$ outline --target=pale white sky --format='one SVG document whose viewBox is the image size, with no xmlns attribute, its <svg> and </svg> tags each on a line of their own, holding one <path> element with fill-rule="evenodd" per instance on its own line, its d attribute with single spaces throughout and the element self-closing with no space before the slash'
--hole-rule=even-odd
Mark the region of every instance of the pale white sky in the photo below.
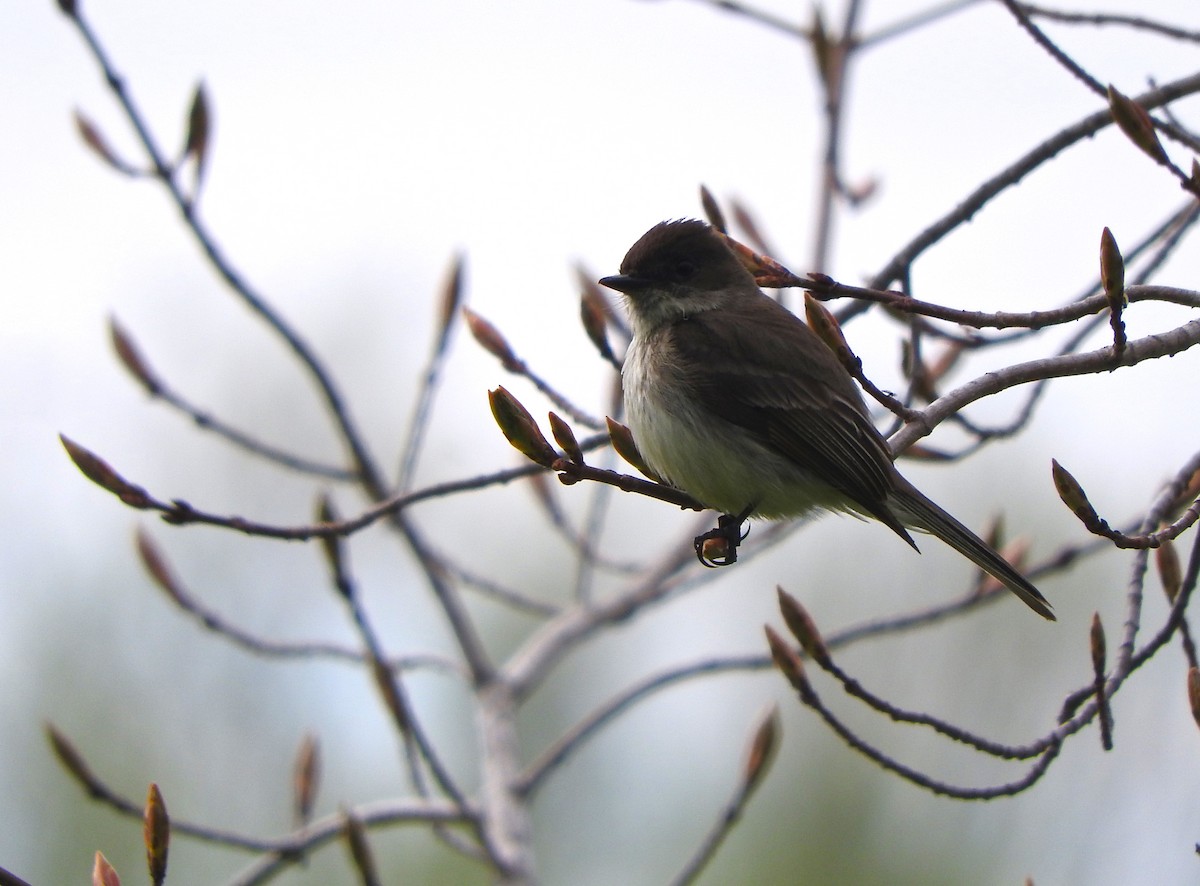
<svg viewBox="0 0 1200 886">
<path fill-rule="evenodd" d="M 391 459 L 412 405 L 412 384 L 427 355 L 433 294 L 454 251 L 468 254 L 469 304 L 504 328 L 525 358 L 602 413 L 608 378 L 579 331 L 573 263 L 607 274 L 644 229 L 664 218 L 699 214 L 698 185 L 747 201 L 794 270 L 807 269 L 819 148 L 811 61 L 801 44 L 698 3 L 615 0 L 408 3 L 153 2 L 80 0 L 153 128 L 175 150 L 192 86 L 203 78 L 214 109 L 214 146 L 200 212 L 231 259 L 330 360 L 372 442 Z M 47 761 L 40 723 L 51 718 L 123 775 L 134 797 L 195 759 L 212 771 L 245 750 L 225 726 L 279 696 L 278 728 L 245 765 L 278 765 L 275 753 L 324 709 L 355 717 L 374 702 L 329 679 L 338 700 L 310 699 L 284 666 L 264 669 L 186 623 L 146 586 L 129 542 L 139 518 L 81 479 L 55 441 L 64 431 L 161 495 L 295 523 L 309 516 L 312 490 L 229 453 L 135 391 L 109 354 L 106 318 L 119 316 L 158 371 L 207 407 L 317 456 L 336 457 L 336 446 L 288 358 L 208 272 L 161 192 L 109 172 L 78 143 L 70 112 L 87 112 L 123 156 L 138 158 L 136 144 L 77 34 L 49 0 L 0 5 L 0 93 L 8 122 L 0 148 L 0 426 L 4 494 L 0 501 L 0 866 L 44 883 L 45 844 L 77 857 L 81 882 L 97 847 L 120 859 L 138 859 L 137 828 L 91 806 L 65 821 L 79 794 Z M 997 4 L 982 4 L 937 27 L 877 49 L 854 69 L 845 155 L 849 178 L 880 180 L 878 197 L 860 213 L 841 216 L 831 273 L 857 283 L 989 175 L 1101 104 L 1021 36 Z M 964 807 L 893 787 L 873 815 L 985 848 L 1002 843 L 981 882 L 1193 883 L 1200 826 L 1195 730 L 1187 720 L 1180 656 L 1168 653 L 1117 706 L 1118 751 L 1101 756 L 1088 738 L 1071 747 L 1044 786 L 1012 803 Z M 925 298 L 969 307 L 1019 309 L 1057 304 L 1094 275 L 1101 227 L 1129 244 L 1182 200 L 1177 188 L 1109 131 L 1004 197 L 916 269 Z M 992 484 L 979 499 L 930 473 L 946 507 L 975 522 L 1005 506 L 1013 524 L 1037 522 L 1043 552 L 1081 536 L 1049 488 L 1049 458 L 1065 462 L 1118 520 L 1141 505 L 1200 439 L 1194 404 L 1195 355 L 1158 366 L 1056 386 L 1029 435 L 971 462 Z M 1086 621 L 1097 608 L 1116 632 L 1126 558 L 1115 556 L 1089 574 L 1106 585 L 1095 601 L 1062 598 L 1057 634 L 1014 617 L 937 635 L 936 659 L 968 671 L 981 643 L 996 645 L 987 667 L 1013 670 L 987 691 L 1023 694 L 1029 682 L 1051 684 L 1027 727 L 1040 730 L 1062 690 L 1086 678 Z M 265 630 L 348 637 L 321 588 L 309 589 L 314 608 L 280 602 L 290 580 L 313 581 L 307 552 L 173 531 L 142 519 L 209 593 Z M 485 390 L 503 382 L 543 413 L 546 407 L 459 334 L 422 479 L 446 479 L 514 463 L 486 411 Z M 1195 70 L 1198 51 L 1123 32 L 1054 31 L 1097 77 L 1131 93 Z M 737 627 L 722 607 L 695 615 L 698 634 L 658 641 L 685 660 L 708 649 L 760 650 L 756 625 L 774 618 L 771 587 L 781 576 L 769 569 L 739 578 Z M 646 853 L 635 832 L 566 837 L 547 823 L 547 882 L 630 874 L 613 855 Z M 821 543 L 844 566 L 870 529 L 829 520 L 789 543 L 795 555 Z M 221 824 L 229 795 L 177 774 L 167 804 Z M 880 323 L 848 331 L 876 376 L 894 379 L 895 355 Z M 391 753 L 382 737 L 329 738 L 348 793 L 363 785 L 352 752 Z M 780 687 L 760 680 L 741 694 L 731 734 L 713 740 L 735 760 L 745 721 Z M 804 792 L 806 737 L 821 732 L 801 713 L 782 752 L 797 794 Z M 1137 11 L 1200 29 L 1194 2 L 1160 0 Z M 1128 318 L 1133 336 L 1178 323 L 1181 314 L 1140 309 Z M 865 31 L 923 3 L 866 3 Z M 1195 287 L 1198 252 L 1189 246 L 1164 281 Z M 670 876 L 694 832 L 651 865 L 658 881 Z M 262 800 L 230 825 L 282 830 L 283 817 L 262 826 Z M 616 764 L 599 755 L 579 759 L 578 784 Z M 452 533 L 462 513 L 430 509 L 430 525 Z M 921 641 L 888 645 L 899 661 L 923 654 Z M 874 612 L 854 599 L 837 617 L 844 624 Z M 172 884 L 204 883 L 180 861 Z M 808 16 L 809 5 L 775 2 L 779 14 Z M 587 814 L 621 817 L 619 799 Z M 724 786 L 697 795 L 717 806 Z M 362 556 L 384 587 L 389 574 Z"/>
</svg>

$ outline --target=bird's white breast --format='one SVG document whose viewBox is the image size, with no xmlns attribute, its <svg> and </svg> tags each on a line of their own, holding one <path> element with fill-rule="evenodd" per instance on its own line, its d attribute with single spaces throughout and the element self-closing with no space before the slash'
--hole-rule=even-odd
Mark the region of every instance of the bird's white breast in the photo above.
<svg viewBox="0 0 1200 886">
<path fill-rule="evenodd" d="M 636 335 L 625 357 L 623 372 L 624 398 L 630 426 L 642 456 L 650 466 L 673 485 L 722 513 L 738 514 L 753 503 L 755 515 L 766 517 L 797 517 L 819 508 L 851 510 L 839 492 L 755 441 L 749 433 L 706 411 L 690 390 L 665 341 L 653 342 L 654 364 L 649 361 L 645 338 Z"/>
</svg>

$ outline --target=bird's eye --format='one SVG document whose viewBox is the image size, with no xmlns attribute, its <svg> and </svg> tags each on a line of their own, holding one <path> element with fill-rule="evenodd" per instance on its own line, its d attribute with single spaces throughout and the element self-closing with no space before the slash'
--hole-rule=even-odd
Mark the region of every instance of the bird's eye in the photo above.
<svg viewBox="0 0 1200 886">
<path fill-rule="evenodd" d="M 673 268 L 678 279 L 685 280 L 691 278 L 697 270 L 695 263 L 686 259 L 677 262 Z"/>
</svg>

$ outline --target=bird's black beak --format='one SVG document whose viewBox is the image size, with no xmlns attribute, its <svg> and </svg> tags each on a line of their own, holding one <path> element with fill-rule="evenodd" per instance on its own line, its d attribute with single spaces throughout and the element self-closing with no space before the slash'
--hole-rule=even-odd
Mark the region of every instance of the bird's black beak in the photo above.
<svg viewBox="0 0 1200 886">
<path fill-rule="evenodd" d="M 598 282 L 605 287 L 627 294 L 631 294 L 643 291 L 651 285 L 650 281 L 643 278 L 631 275 L 622 274 L 602 277 Z"/>
</svg>

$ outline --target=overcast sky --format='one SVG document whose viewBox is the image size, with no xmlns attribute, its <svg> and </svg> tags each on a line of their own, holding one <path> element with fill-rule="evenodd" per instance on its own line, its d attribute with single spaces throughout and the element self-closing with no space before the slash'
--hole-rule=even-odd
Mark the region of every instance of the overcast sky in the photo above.
<svg viewBox="0 0 1200 886">
<path fill-rule="evenodd" d="M 603 413 L 608 378 L 578 329 L 575 265 L 610 274 L 630 244 L 657 220 L 699 214 L 698 185 L 749 204 L 793 270 L 808 270 L 819 145 L 811 58 L 800 42 L 697 2 L 613 0 L 403 3 L 162 2 L 79 0 L 158 136 L 176 151 L 193 86 L 203 80 L 215 121 L 201 214 L 230 258 L 331 359 L 371 440 L 390 456 L 401 437 L 435 313 L 433 296 L 454 253 L 467 255 L 469 304 L 508 332 L 525 357 Z M 0 499 L 0 821 L 0 865 L 38 883 L 44 841 L 70 848 L 85 871 L 100 840 L 137 839 L 129 823 L 77 835 L 56 832 L 56 812 L 28 811 L 48 778 L 55 800 L 69 804 L 77 794 L 45 760 L 41 721 L 61 722 L 82 739 L 105 717 L 133 722 L 155 708 L 125 676 L 165 665 L 196 694 L 215 686 L 172 657 L 167 631 L 213 648 L 149 592 L 130 551 L 136 517 L 82 479 L 57 446 L 58 432 L 78 439 L 157 492 L 232 511 L 268 499 L 284 522 L 308 518 L 309 491 L 271 500 L 272 485 L 140 394 L 111 359 L 105 324 L 114 315 L 133 332 L 155 367 L 206 405 L 327 459 L 339 451 L 285 354 L 211 276 L 162 192 L 114 174 L 79 144 L 70 115 L 83 110 L 124 157 L 139 159 L 137 145 L 80 37 L 49 0 L 0 5 L 0 89 L 8 123 L 0 147 L 0 435 L 4 493 Z M 981 4 L 931 29 L 877 48 L 853 70 L 844 170 L 853 181 L 877 180 L 879 193 L 861 212 L 840 216 L 829 273 L 855 284 L 988 176 L 1102 104 L 1030 43 L 995 4 Z M 1195 733 L 1184 705 L 1178 655 L 1117 709 L 1118 734 L 1137 734 L 1122 754 L 1064 761 L 1064 781 L 999 814 L 1029 847 L 994 882 L 1187 883 L 1196 877 L 1190 841 L 1200 840 Z M 924 297 L 968 308 L 1022 310 L 1054 304 L 1082 289 L 1095 272 L 1101 227 L 1132 243 L 1182 200 L 1177 188 L 1110 131 L 1017 188 L 958 234 L 915 277 Z M 1192 354 L 1157 367 L 1058 385 L 1027 438 L 983 456 L 978 469 L 1018 494 L 943 502 L 978 521 L 1000 506 L 1078 542 L 1047 481 L 1051 456 L 1093 481 L 1118 519 L 1143 504 L 1199 441 Z M 512 380 L 460 335 L 421 478 L 429 482 L 514 463 L 486 413 L 485 389 Z M 1085 67 L 1130 94 L 1195 70 L 1198 51 L 1121 31 L 1054 30 Z M 1061 643 L 1079 646 L 1075 671 L 1054 675 L 1054 697 L 1086 675 L 1084 631 L 1093 608 L 1120 625 L 1119 591 L 1098 602 L 1067 602 Z M 216 538 L 180 551 L 185 563 L 230 581 L 238 566 Z M 109 724 L 97 732 L 141 753 L 178 739 Z M 1200 30 L 1193 0 L 1161 0 L 1136 9 Z M 866 33 L 923 3 L 866 3 Z M 1195 288 L 1199 253 L 1190 245 L 1172 264 L 1169 282 Z M 1133 336 L 1178 323 L 1179 315 L 1146 310 L 1128 318 Z M 755 594 L 749 626 L 771 618 L 769 592 Z M 884 327 L 865 324 L 854 345 L 865 355 Z M 895 354 L 883 351 L 872 368 L 894 381 Z M 809 5 L 775 1 L 778 14 L 808 16 Z M 1085 802 L 1106 810 L 1103 822 L 1073 815 Z M 77 679 L 87 704 L 56 693 Z M 758 651 L 759 636 L 745 633 L 730 645 Z M 1058 642 L 1035 635 L 1034 659 Z M 1061 810 L 1071 839 L 1049 830 Z M 249 612 L 270 621 L 272 602 Z"/>
</svg>

